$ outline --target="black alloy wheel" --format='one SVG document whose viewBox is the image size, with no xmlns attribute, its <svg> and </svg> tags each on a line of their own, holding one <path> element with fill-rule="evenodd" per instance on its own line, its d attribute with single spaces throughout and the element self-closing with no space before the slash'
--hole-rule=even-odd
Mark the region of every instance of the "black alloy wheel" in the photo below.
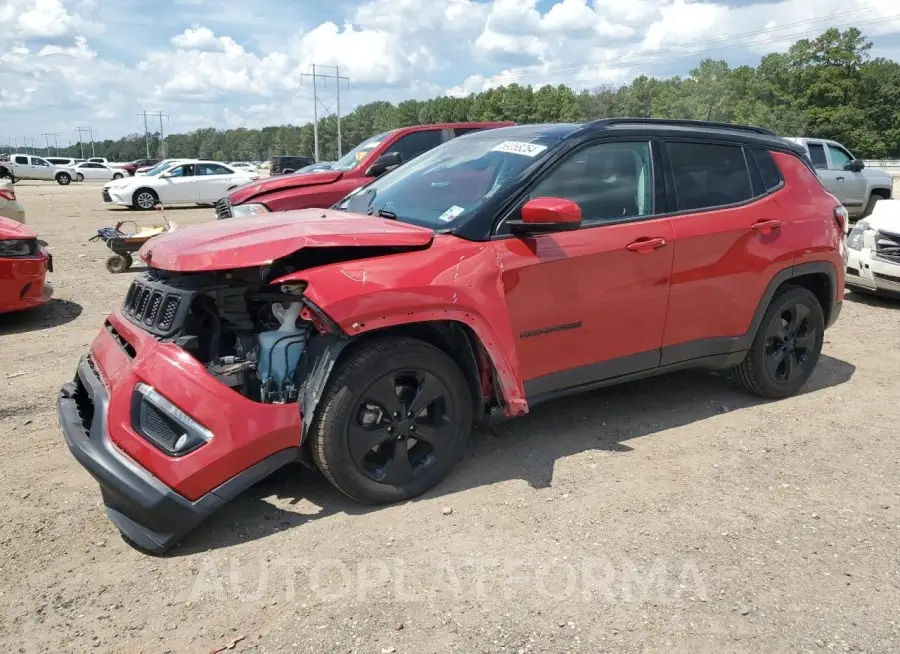
<svg viewBox="0 0 900 654">
<path fill-rule="evenodd" d="M 423 475 L 443 457 L 447 455 L 447 449 L 452 440 L 452 405 L 448 402 L 449 392 L 443 382 L 430 372 L 415 370 L 402 370 L 385 374 L 363 393 L 355 417 L 349 422 L 348 438 L 352 459 L 362 473 L 371 479 L 380 483 L 403 485 L 413 481 L 417 475 Z"/>
<path fill-rule="evenodd" d="M 734 371 L 736 377 L 743 386 L 755 394 L 769 398 L 783 398 L 797 393 L 806 383 L 813 373 L 819 359 L 823 343 L 825 326 L 824 313 L 817 297 L 807 289 L 789 286 L 778 292 L 771 302 L 762 320 L 753 343 L 744 360 Z"/>
<path fill-rule="evenodd" d="M 324 475 L 345 494 L 361 502 L 377 504 L 409 499 L 437 485 L 450 471 L 465 451 L 472 424 L 472 393 L 461 370 L 446 353 L 424 342 L 408 338 L 387 338 L 362 344 L 350 352 L 335 373 L 320 403 L 310 434 L 313 458 Z"/>
<path fill-rule="evenodd" d="M 771 321 L 766 336 L 766 366 L 768 374 L 776 381 L 786 384 L 803 375 L 807 364 L 816 357 L 812 350 L 816 342 L 817 329 L 811 325 L 810 317 L 811 311 L 807 306 L 801 303 L 796 303 L 785 307 L 779 316 Z"/>
</svg>

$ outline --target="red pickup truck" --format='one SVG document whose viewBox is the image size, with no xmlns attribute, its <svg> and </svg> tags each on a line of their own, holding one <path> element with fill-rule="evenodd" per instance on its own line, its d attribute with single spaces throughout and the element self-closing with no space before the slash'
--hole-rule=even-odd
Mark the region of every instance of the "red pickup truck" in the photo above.
<svg viewBox="0 0 900 654">
<path fill-rule="evenodd" d="M 449 123 L 403 127 L 371 137 L 348 152 L 326 171 L 281 176 L 260 180 L 235 188 L 216 203 L 216 216 L 218 220 L 264 214 L 272 212 L 312 208 L 328 208 L 356 189 L 368 183 L 385 172 L 447 141 L 470 132 L 514 125 L 512 121 L 496 122 Z"/>
</svg>

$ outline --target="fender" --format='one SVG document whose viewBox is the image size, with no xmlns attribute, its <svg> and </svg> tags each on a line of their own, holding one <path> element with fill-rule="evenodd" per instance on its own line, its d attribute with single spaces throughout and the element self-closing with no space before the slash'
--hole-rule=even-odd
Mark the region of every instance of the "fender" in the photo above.
<svg viewBox="0 0 900 654">
<path fill-rule="evenodd" d="M 347 336 L 352 337 L 393 326 L 430 321 L 453 321 L 469 326 L 479 339 L 494 367 L 508 417 L 527 413 L 528 408 L 519 371 L 515 342 L 503 292 L 498 259 L 491 244 L 470 242 L 451 235 L 439 235 L 428 249 L 400 254 L 332 264 L 296 272 L 273 281 L 276 285 L 304 280 L 308 285 L 303 295 L 333 321 Z"/>
</svg>

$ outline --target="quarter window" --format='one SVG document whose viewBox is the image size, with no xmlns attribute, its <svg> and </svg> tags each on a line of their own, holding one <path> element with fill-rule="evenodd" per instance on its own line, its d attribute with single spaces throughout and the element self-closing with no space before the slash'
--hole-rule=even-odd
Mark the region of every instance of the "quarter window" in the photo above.
<svg viewBox="0 0 900 654">
<path fill-rule="evenodd" d="M 27 157 L 21 156 L 16 156 L 13 161 L 17 164 L 23 165 L 27 165 L 28 161 Z"/>
<path fill-rule="evenodd" d="M 828 167 L 824 146 L 818 143 L 809 143 L 807 147 L 808 147 L 810 158 L 815 169 L 827 169 Z"/>
<path fill-rule="evenodd" d="M 528 198 L 545 197 L 556 197 L 571 200 L 581 207 L 583 223 L 587 225 L 651 215 L 653 192 L 651 156 L 649 143 L 607 142 L 586 147 L 572 154 L 539 183 L 530 194 Z"/>
<path fill-rule="evenodd" d="M 764 189 L 770 191 L 778 187 L 781 183 L 781 175 L 770 153 L 765 150 L 754 150 L 751 151 L 761 175 Z"/>
<path fill-rule="evenodd" d="M 742 202 L 753 198 L 752 185 L 742 146 L 738 146 L 704 143 L 670 142 L 666 146 L 676 192 L 677 211 L 708 209 Z"/>
</svg>

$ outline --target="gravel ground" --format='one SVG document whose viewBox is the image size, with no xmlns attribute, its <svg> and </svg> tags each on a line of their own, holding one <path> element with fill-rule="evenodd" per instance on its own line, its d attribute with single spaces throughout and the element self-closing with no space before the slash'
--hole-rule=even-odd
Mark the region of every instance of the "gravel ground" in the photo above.
<svg viewBox="0 0 900 654">
<path fill-rule="evenodd" d="M 103 209 L 97 185 L 60 186 L 23 183 L 16 188 L 32 223 L 53 249 L 55 295 L 51 304 L 28 314 L 0 317 L 0 652 L 206 652 L 210 651 L 344 653 L 687 651 L 699 652 L 900 651 L 900 575 L 897 540 L 900 529 L 900 449 L 896 426 L 900 417 L 900 304 L 848 293 L 840 321 L 827 335 L 822 361 L 804 393 L 786 401 L 762 403 L 716 375 L 694 372 L 640 382 L 547 404 L 521 419 L 475 435 L 470 455 L 438 490 L 407 504 L 376 509 L 355 505 L 304 468 L 284 470 L 219 512 L 166 558 L 147 557 L 127 547 L 104 515 L 97 486 L 68 453 L 55 418 L 55 397 L 109 311 L 120 303 L 133 274 L 111 275 L 104 270 L 105 247 L 87 241 L 96 228 L 127 219 L 151 221 L 159 216 Z M 208 208 L 164 212 L 182 225 L 211 219 Z"/>
</svg>

